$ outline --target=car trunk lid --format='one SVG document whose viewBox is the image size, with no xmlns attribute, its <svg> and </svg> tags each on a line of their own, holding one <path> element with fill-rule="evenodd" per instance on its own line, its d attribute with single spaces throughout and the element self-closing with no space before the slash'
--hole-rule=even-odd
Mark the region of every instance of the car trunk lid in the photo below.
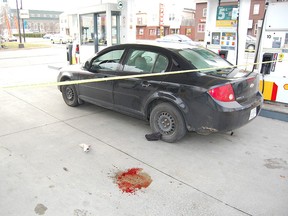
<svg viewBox="0 0 288 216">
<path fill-rule="evenodd" d="M 232 87 L 234 91 L 235 96 L 235 100 L 239 103 L 244 103 L 249 101 L 254 98 L 254 97 L 259 90 L 259 80 L 258 75 L 253 73 L 253 74 L 249 75 L 251 76 L 239 78 L 231 83 Z"/>
</svg>

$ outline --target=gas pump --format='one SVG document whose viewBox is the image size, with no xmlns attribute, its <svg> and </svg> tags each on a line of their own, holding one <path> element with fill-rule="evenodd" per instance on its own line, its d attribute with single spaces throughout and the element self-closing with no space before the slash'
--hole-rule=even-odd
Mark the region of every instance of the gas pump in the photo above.
<svg viewBox="0 0 288 216">
<path fill-rule="evenodd" d="M 229 1 L 230 3 L 235 2 L 232 4 L 226 4 L 227 0 L 207 0 L 207 11 L 206 28 L 210 30 L 205 32 L 205 37 L 206 47 L 216 52 L 225 54 L 221 54 L 221 57 L 226 57 L 228 61 L 234 64 L 244 65 L 245 61 L 244 59 L 245 49 L 246 35 L 242 34 L 239 37 L 239 32 L 246 31 L 248 27 L 247 20 L 249 18 L 250 4 L 250 0 L 236 1 L 237 0 Z"/>
<path fill-rule="evenodd" d="M 262 75 L 260 82 L 260 90 L 262 91 L 264 99 L 268 101 L 279 102 L 284 103 L 288 103 L 288 35 L 288 26 L 286 22 L 288 19 L 288 1 L 279 2 L 275 0 L 270 0 L 267 5 L 267 12 L 263 22 L 262 37 L 259 46 L 259 53 L 258 57 L 260 64 L 260 72 Z"/>
</svg>

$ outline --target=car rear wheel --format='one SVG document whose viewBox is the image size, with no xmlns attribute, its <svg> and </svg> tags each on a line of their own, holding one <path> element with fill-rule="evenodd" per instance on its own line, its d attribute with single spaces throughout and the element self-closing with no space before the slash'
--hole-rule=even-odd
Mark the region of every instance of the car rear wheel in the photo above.
<svg viewBox="0 0 288 216">
<path fill-rule="evenodd" d="M 162 103 L 157 105 L 153 108 L 153 109 L 150 115 L 150 126 L 153 132 L 153 133 L 160 132 L 162 135 L 162 140 L 170 143 L 175 142 L 179 140 L 184 137 L 187 131 L 183 117 L 179 110 L 176 107 L 169 103 Z"/>
<path fill-rule="evenodd" d="M 70 106 L 74 107 L 79 105 L 80 104 L 78 99 L 78 95 L 76 89 L 74 85 L 63 85 L 62 88 L 62 95 L 65 102 L 68 106 Z"/>
</svg>

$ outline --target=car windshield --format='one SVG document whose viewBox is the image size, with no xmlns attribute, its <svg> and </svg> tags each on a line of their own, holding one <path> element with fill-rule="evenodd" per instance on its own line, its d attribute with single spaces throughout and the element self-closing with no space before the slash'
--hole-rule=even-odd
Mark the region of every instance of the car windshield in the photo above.
<svg viewBox="0 0 288 216">
<path fill-rule="evenodd" d="M 201 72 L 206 73 L 213 73 L 225 75 L 229 74 L 233 69 L 233 65 L 228 62 L 215 53 L 206 49 L 200 48 L 186 48 L 188 49 L 183 49 L 178 51 L 181 56 L 182 56 L 192 64 L 198 69 L 201 69 Z"/>
</svg>

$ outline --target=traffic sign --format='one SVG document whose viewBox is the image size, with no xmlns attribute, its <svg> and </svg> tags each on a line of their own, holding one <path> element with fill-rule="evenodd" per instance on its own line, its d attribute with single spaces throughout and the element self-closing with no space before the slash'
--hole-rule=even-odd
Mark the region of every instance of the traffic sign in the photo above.
<svg viewBox="0 0 288 216">
<path fill-rule="evenodd" d="M 29 19 L 30 15 L 29 17 L 29 10 L 25 10 L 27 9 L 23 10 L 25 9 L 21 9 L 19 14 L 21 19 Z"/>
</svg>

